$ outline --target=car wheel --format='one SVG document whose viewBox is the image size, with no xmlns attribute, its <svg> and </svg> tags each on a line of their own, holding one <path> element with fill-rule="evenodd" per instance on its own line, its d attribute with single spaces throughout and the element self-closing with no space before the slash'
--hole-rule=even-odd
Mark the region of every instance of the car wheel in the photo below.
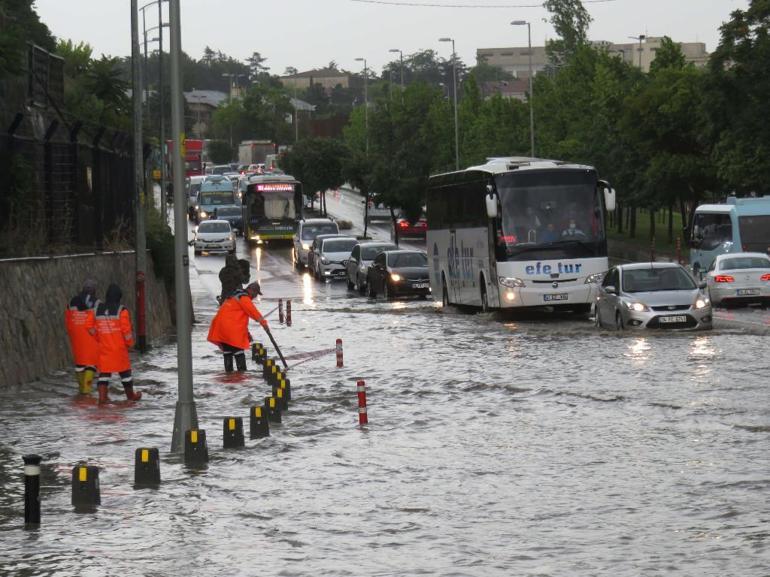
<svg viewBox="0 0 770 577">
<path fill-rule="evenodd" d="M 490 311 L 486 289 L 482 286 L 481 293 L 481 312 L 483 313 L 487 313 Z"/>
<path fill-rule="evenodd" d="M 615 326 L 616 330 L 621 331 L 623 331 L 625 327 L 624 326 L 621 313 L 618 310 L 616 313 L 615 322 Z"/>
<path fill-rule="evenodd" d="M 358 280 L 357 285 L 357 289 L 359 293 L 359 294 L 364 295 L 368 293 L 366 293 L 367 289 L 367 285 L 360 282 L 362 281 Z"/>
</svg>

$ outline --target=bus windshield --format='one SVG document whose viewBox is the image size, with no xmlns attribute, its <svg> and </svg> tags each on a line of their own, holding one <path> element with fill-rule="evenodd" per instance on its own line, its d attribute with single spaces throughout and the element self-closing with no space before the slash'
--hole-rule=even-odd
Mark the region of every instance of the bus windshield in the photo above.
<svg viewBox="0 0 770 577">
<path fill-rule="evenodd" d="M 199 195 L 199 203 L 202 205 L 230 205 L 234 204 L 234 196 L 232 191 L 202 191 Z"/>
<path fill-rule="evenodd" d="M 502 209 L 500 221 L 496 236 L 496 259 L 514 261 L 523 260 L 606 256 L 603 219 L 599 193 L 596 186 L 596 176 L 592 171 L 525 171 L 501 175 L 496 182 Z"/>
</svg>

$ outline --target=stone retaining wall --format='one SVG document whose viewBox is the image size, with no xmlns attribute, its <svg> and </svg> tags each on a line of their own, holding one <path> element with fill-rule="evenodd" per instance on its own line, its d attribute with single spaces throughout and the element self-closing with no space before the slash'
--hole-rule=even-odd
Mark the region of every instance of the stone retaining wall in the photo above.
<svg viewBox="0 0 770 577">
<path fill-rule="evenodd" d="M 17 259 L 0 261 L 0 387 L 10 387 L 34 380 L 52 371 L 73 366 L 64 320 L 64 311 L 73 295 L 79 292 L 84 280 L 90 278 L 97 281 L 97 297 L 103 298 L 108 285 L 115 281 L 123 291 L 123 304 L 128 308 L 136 332 L 135 297 L 135 258 L 133 252 Z M 146 279 L 147 321 L 148 343 L 169 332 L 172 326 L 168 294 L 162 281 L 157 280 L 152 270 L 152 262 L 148 254 L 148 271 Z"/>
</svg>

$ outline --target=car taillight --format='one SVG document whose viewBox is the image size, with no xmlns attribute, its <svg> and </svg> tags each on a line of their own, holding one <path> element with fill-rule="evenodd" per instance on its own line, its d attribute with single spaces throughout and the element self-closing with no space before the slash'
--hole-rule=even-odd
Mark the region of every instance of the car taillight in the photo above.
<svg viewBox="0 0 770 577">
<path fill-rule="evenodd" d="M 765 274 L 760 277 L 760 279 L 761 281 L 770 282 L 770 274 Z"/>
<path fill-rule="evenodd" d="M 730 283 L 734 282 L 734 277 L 733 277 L 729 275 L 716 275 L 715 278 L 715 282 L 720 283 Z"/>
<path fill-rule="evenodd" d="M 401 221 L 398 223 L 399 227 L 404 228 L 408 228 L 409 225 L 407 221 Z"/>
</svg>

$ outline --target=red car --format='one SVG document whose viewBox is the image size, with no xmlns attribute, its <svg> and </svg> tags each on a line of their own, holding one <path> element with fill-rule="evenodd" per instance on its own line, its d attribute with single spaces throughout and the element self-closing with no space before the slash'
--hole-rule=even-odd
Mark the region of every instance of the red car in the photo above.
<svg viewBox="0 0 770 577">
<path fill-rule="evenodd" d="M 428 228 L 427 219 L 423 216 L 415 221 L 409 221 L 405 216 L 400 216 L 396 221 L 396 226 L 398 229 L 398 234 L 399 238 L 414 237 L 425 238 Z M 394 238 L 396 234 L 392 233 L 392 238 Z"/>
</svg>

